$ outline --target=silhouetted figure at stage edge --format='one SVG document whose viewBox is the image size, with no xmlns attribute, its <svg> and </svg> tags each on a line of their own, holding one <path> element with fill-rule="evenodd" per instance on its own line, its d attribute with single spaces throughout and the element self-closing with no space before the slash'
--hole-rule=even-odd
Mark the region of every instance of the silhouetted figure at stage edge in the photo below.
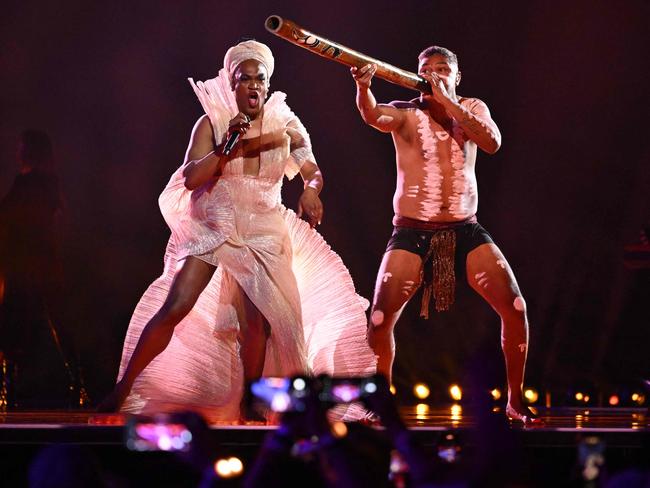
<svg viewBox="0 0 650 488">
<path fill-rule="evenodd" d="M 20 169 L 9 191 L 0 203 L 0 356 L 9 366 L 9 407 L 30 408 L 63 406 L 70 382 L 64 361 L 58 347 L 56 310 L 60 305 L 59 293 L 62 287 L 62 268 L 59 256 L 56 222 L 62 211 L 62 201 L 57 177 L 53 170 L 53 154 L 51 140 L 45 132 L 27 129 L 21 136 L 17 153 Z"/>
</svg>

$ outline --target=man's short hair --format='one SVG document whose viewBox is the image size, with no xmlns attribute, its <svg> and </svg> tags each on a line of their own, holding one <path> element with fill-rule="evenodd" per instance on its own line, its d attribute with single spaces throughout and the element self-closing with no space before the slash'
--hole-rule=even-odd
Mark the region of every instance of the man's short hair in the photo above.
<svg viewBox="0 0 650 488">
<path fill-rule="evenodd" d="M 419 54 L 418 59 L 419 63 L 422 59 L 431 57 L 435 55 L 441 55 L 445 57 L 450 64 L 455 64 L 458 68 L 458 62 L 457 55 L 448 49 L 443 47 L 434 45 L 426 48 Z"/>
</svg>

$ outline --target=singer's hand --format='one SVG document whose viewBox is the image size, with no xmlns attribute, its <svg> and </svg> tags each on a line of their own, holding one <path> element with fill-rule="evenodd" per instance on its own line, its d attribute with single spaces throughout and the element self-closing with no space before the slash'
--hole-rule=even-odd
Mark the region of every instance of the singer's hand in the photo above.
<svg viewBox="0 0 650 488">
<path fill-rule="evenodd" d="M 239 112 L 229 123 L 229 127 L 227 132 L 225 141 L 221 149 L 221 155 L 229 156 L 233 149 L 237 144 L 239 140 L 246 132 L 250 127 L 250 119 L 246 114 Z"/>
<path fill-rule="evenodd" d="M 368 88 L 371 86 L 371 82 L 376 72 L 377 68 L 377 64 L 368 64 L 360 68 L 352 67 L 350 71 L 354 79 L 358 86 L 364 88 Z"/>
<path fill-rule="evenodd" d="M 299 218 L 305 215 L 312 228 L 321 223 L 323 215 L 323 205 L 318 195 L 317 191 L 310 187 L 307 187 L 302 194 L 298 203 L 298 210 L 297 215 Z"/>
<path fill-rule="evenodd" d="M 250 118 L 244 113 L 240 112 L 229 122 L 229 126 L 227 136 L 228 139 L 233 132 L 239 132 L 243 136 L 247 131 L 250 127 Z"/>
</svg>

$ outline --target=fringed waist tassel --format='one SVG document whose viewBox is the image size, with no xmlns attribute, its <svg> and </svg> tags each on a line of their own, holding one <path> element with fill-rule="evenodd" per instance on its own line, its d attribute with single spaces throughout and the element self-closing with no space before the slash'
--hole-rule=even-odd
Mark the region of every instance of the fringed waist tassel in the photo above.
<svg viewBox="0 0 650 488">
<path fill-rule="evenodd" d="M 434 232 L 429 249 L 427 258 L 431 260 L 430 273 L 424 273 L 425 277 L 423 281 L 424 288 L 420 315 L 426 319 L 428 319 L 429 304 L 432 294 L 435 301 L 435 310 L 439 312 L 449 310 L 454 301 L 455 293 L 455 262 L 456 232 L 452 229 L 447 229 Z M 425 267 L 427 262 L 425 258 Z"/>
<path fill-rule="evenodd" d="M 455 265 L 456 233 L 455 229 L 469 223 L 477 223 L 477 218 L 473 216 L 465 220 L 457 222 L 428 222 L 420 221 L 401 216 L 395 216 L 392 223 L 398 227 L 404 227 L 432 232 L 432 236 L 429 248 L 423 262 L 422 278 L 423 292 L 420 316 L 428 320 L 429 315 L 429 306 L 432 295 L 435 301 L 435 310 L 439 312 L 449 310 L 455 299 Z M 430 259 L 431 265 L 427 266 Z"/>
</svg>

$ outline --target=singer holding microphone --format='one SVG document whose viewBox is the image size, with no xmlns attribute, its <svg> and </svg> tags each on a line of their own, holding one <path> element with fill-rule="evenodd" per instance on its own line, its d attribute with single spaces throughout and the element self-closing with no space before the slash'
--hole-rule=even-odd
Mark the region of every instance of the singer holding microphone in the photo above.
<svg viewBox="0 0 650 488">
<path fill-rule="evenodd" d="M 263 376 L 288 376 L 307 373 L 363 376 L 374 373 L 374 357 L 365 338 L 367 301 L 357 295 L 347 268 L 314 229 L 324 216 L 320 195 L 324 181 L 314 157 L 308 132 L 286 103 L 286 95 L 277 91 L 267 98 L 275 61 L 269 47 L 256 41 L 244 41 L 228 49 L 217 78 L 191 84 L 205 112 L 194 126 L 183 165 L 173 174 L 158 203 L 171 232 L 163 274 L 147 290 L 135 310 L 126 335 L 117 385 L 98 410 L 138 413 L 190 408 L 206 413 L 210 419 L 240 422 L 265 420 L 247 407 L 244 383 Z M 297 215 L 280 203 L 283 177 L 290 179 L 300 173 L 305 187 L 298 203 Z"/>
</svg>

